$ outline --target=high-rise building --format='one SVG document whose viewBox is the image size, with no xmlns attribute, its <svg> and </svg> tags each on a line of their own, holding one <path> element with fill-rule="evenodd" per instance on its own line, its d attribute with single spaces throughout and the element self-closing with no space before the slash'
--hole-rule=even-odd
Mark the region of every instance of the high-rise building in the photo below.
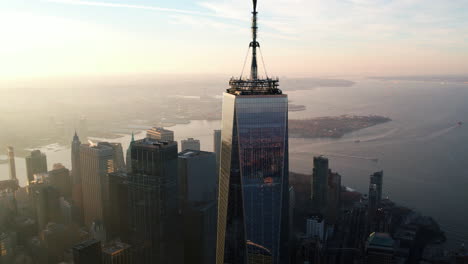
<svg viewBox="0 0 468 264">
<path fill-rule="evenodd" d="M 312 189 L 311 198 L 314 207 L 318 212 L 323 213 L 326 206 L 327 201 L 327 197 L 329 169 L 328 159 L 322 156 L 314 157 L 314 165 L 312 178 L 312 182 L 311 191 Z"/>
<path fill-rule="evenodd" d="M 61 196 L 65 197 L 66 199 L 70 201 L 71 197 L 72 189 L 72 184 L 71 180 L 70 171 L 61 164 L 54 164 L 52 170 L 48 172 L 50 184 L 59 191 Z"/>
<path fill-rule="evenodd" d="M 14 262 L 15 252 L 17 245 L 17 243 L 15 233 L 6 233 L 0 232 L 0 263 L 12 263 Z"/>
<path fill-rule="evenodd" d="M 331 224 L 335 224 L 337 220 L 338 216 L 341 199 L 341 176 L 340 174 L 329 171 L 328 180 L 327 201 L 326 212 L 325 216 L 326 216 L 327 223 Z"/>
<path fill-rule="evenodd" d="M 254 0 L 252 33 L 253 39 L 249 47 L 253 50 L 250 78 L 231 78 L 230 87 L 223 96 L 222 139 L 219 185 L 217 250 L 216 260 L 218 264 L 229 263 L 288 263 L 289 226 L 288 221 L 289 190 L 288 181 L 289 176 L 288 161 L 288 97 L 278 88 L 279 80 L 267 77 L 259 79 L 257 61 L 257 50 L 261 47 L 257 41 L 257 1 Z"/>
<path fill-rule="evenodd" d="M 174 141 L 174 132 L 170 130 L 167 130 L 161 127 L 154 127 L 148 130 L 147 131 L 147 138 L 149 138 L 162 141 Z"/>
<path fill-rule="evenodd" d="M 48 171 L 47 166 L 47 160 L 46 155 L 39 150 L 33 150 L 30 155 L 25 158 L 26 162 L 26 166 L 28 182 L 32 181 L 34 179 L 33 175 L 39 173 L 44 173 Z"/>
<path fill-rule="evenodd" d="M 133 264 L 131 252 L 131 246 L 128 244 L 121 242 L 116 241 L 105 245 L 102 250 L 102 257 L 103 263 L 101 264 Z"/>
<path fill-rule="evenodd" d="M 130 214 L 129 205 L 128 180 L 129 178 L 127 173 L 123 172 L 116 172 L 114 173 L 110 173 L 107 175 L 108 179 L 107 181 L 109 186 L 109 204 L 108 202 L 109 214 L 110 214 L 108 223 L 107 232 L 110 239 L 120 239 L 125 242 L 130 242 L 129 227 L 129 212 Z"/>
<path fill-rule="evenodd" d="M 178 164 L 179 168 L 180 193 L 183 222 L 182 226 L 184 235 L 184 251 L 185 263 L 198 263 L 202 264 L 215 263 L 215 252 L 213 249 L 216 245 L 216 228 L 217 216 L 216 197 L 217 183 L 216 160 L 215 153 L 190 150 L 185 150 L 179 154 Z"/>
<path fill-rule="evenodd" d="M 124 159 L 122 145 L 119 143 L 107 143 L 113 148 L 114 156 L 114 170 L 117 171 L 123 171 L 127 168 L 126 167 Z"/>
<path fill-rule="evenodd" d="M 38 231 L 42 232 L 49 222 L 58 222 L 61 220 L 60 201 L 60 196 L 59 191 L 50 185 L 48 174 L 44 173 L 36 174 L 33 176 L 33 180 L 29 182 L 28 189 L 30 203 L 34 210 L 36 217 L 38 225 Z"/>
<path fill-rule="evenodd" d="M 320 216 L 314 216 L 308 219 L 307 218 L 306 227 L 306 233 L 307 237 L 312 238 L 317 238 L 322 241 L 325 239 L 326 231 L 325 220 Z"/>
<path fill-rule="evenodd" d="M 179 154 L 178 160 L 180 189 L 181 191 L 181 197 L 184 202 L 184 206 L 188 206 L 191 204 L 213 201 L 216 199 L 217 179 L 215 153 L 209 152 L 189 150 L 185 150 Z"/>
<path fill-rule="evenodd" d="M 8 146 L 10 147 L 7 147 L 7 151 L 9 164 L 9 175 L 11 180 L 17 179 L 16 174 L 15 157 L 14 153 L 14 149 L 12 146 Z"/>
<path fill-rule="evenodd" d="M 82 188 L 81 169 L 80 152 L 81 142 L 76 132 L 75 132 L 72 143 L 71 148 L 71 159 L 72 169 L 71 173 L 72 185 L 72 198 L 74 206 L 74 217 L 75 222 L 82 224 L 83 220 L 83 203 Z"/>
<path fill-rule="evenodd" d="M 102 255 L 101 242 L 93 239 L 92 240 L 88 240 L 73 246 L 72 251 L 73 249 L 73 263 L 76 264 L 101 264 L 102 262 Z"/>
<path fill-rule="evenodd" d="M 131 172 L 131 167 L 132 169 L 131 162 L 131 150 L 132 146 L 135 141 L 134 137 L 134 133 L 132 132 L 131 140 L 126 153 L 126 161 L 125 159 L 126 165 L 126 170 L 127 172 Z"/>
<path fill-rule="evenodd" d="M 394 241 L 388 233 L 371 233 L 366 243 L 366 264 L 394 264 L 395 245 Z"/>
<path fill-rule="evenodd" d="M 383 176 L 383 171 L 378 171 L 380 172 L 376 172 L 370 176 L 370 182 L 369 191 L 372 185 L 375 185 L 376 197 L 376 205 L 379 206 L 382 200 L 382 194 Z"/>
<path fill-rule="evenodd" d="M 214 249 L 216 245 L 216 235 L 217 209 L 215 200 L 210 202 L 207 202 L 196 205 L 192 205 L 184 210 L 183 214 L 184 218 L 183 226 L 184 234 L 184 263 L 199 264 L 214 264 L 216 260 L 215 257 L 216 253 Z"/>
<path fill-rule="evenodd" d="M 105 210 L 104 206 L 106 193 L 104 180 L 108 172 L 109 173 L 114 172 L 114 149 L 107 143 L 100 142 L 96 144 L 83 144 L 80 148 L 80 163 L 81 171 L 82 191 L 83 201 L 84 223 L 89 228 L 94 221 L 100 221 L 104 222 Z"/>
<path fill-rule="evenodd" d="M 188 150 L 194 150 L 199 151 L 200 149 L 200 140 L 199 140 L 192 138 L 187 138 L 189 139 L 182 140 L 181 143 L 181 151 Z"/>
<path fill-rule="evenodd" d="M 128 179 L 130 228 L 132 237 L 132 244 L 135 248 L 137 263 L 180 263 L 183 258 L 183 252 L 179 241 L 181 234 L 177 230 L 180 220 L 178 206 L 179 202 L 177 162 L 178 156 L 176 141 L 161 141 L 150 138 L 134 141 L 131 151 L 131 159 L 132 169 Z"/>
<path fill-rule="evenodd" d="M 221 153 L 221 130 L 214 130 L 214 134 L 213 141 L 214 139 L 213 146 L 213 152 L 216 153 L 217 172 L 218 173 L 219 173 L 219 169 Z"/>
</svg>

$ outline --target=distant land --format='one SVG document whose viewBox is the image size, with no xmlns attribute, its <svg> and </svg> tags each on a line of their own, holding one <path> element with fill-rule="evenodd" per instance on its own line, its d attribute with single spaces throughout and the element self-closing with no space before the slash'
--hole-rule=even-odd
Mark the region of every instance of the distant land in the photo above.
<svg viewBox="0 0 468 264">
<path fill-rule="evenodd" d="M 355 116 L 341 115 L 343 116 L 331 117 L 322 117 L 310 119 L 296 120 L 289 120 L 289 136 L 295 138 L 340 138 L 346 134 L 355 131 L 373 126 L 391 121 L 391 118 L 376 115 L 362 116 Z"/>
<path fill-rule="evenodd" d="M 314 89 L 320 87 L 350 87 L 356 84 L 355 82 L 347 80 L 341 79 L 336 79 L 314 78 L 297 78 L 291 79 L 285 78 L 281 80 L 280 87 L 283 87 L 283 90 L 287 92 L 287 91 L 308 90 Z"/>
<path fill-rule="evenodd" d="M 433 82 L 438 82 L 445 83 L 443 82 L 454 83 L 464 83 L 468 84 L 468 76 L 464 75 L 437 75 L 419 76 L 415 75 L 417 76 L 388 76 L 384 77 L 380 76 L 368 77 L 371 79 L 390 81 L 412 81 Z"/>
</svg>

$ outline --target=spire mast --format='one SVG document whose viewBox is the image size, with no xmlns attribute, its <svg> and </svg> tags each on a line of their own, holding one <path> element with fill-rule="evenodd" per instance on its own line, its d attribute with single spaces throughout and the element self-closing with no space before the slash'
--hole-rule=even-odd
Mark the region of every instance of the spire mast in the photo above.
<svg viewBox="0 0 468 264">
<path fill-rule="evenodd" d="M 250 44 L 251 49 L 252 47 L 252 59 L 251 70 L 251 74 L 250 78 L 253 80 L 257 80 L 258 78 L 258 74 L 257 53 L 257 48 L 261 46 L 260 45 L 257 41 L 257 33 L 258 29 L 257 22 L 257 13 L 258 15 L 257 8 L 257 0 L 253 0 L 253 10 L 252 15 L 253 13 L 252 24 L 252 36 L 253 40 Z"/>
</svg>

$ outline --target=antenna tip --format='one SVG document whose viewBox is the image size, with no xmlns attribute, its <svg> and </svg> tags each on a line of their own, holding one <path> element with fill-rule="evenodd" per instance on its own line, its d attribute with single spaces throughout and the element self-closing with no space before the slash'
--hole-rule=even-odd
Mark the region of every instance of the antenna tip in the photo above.
<svg viewBox="0 0 468 264">
<path fill-rule="evenodd" d="M 253 4 L 254 12 L 256 12 L 257 6 L 257 0 L 253 0 Z"/>
</svg>

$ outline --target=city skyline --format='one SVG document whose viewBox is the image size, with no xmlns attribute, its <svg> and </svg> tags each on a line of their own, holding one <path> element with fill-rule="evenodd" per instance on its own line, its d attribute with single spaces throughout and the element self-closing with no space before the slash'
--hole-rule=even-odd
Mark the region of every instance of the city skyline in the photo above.
<svg viewBox="0 0 468 264">
<path fill-rule="evenodd" d="M 248 25 L 250 21 L 243 15 L 249 8 L 249 1 L 179 1 L 175 2 L 142 0 L 132 1 L 37 0 L 27 2 L 0 1 L 0 22 L 4 25 L 0 32 L 6 40 L 3 44 L 0 80 L 15 78 L 77 76 L 86 75 L 147 73 L 158 74 L 225 74 L 238 75 L 245 51 L 239 50 L 248 38 Z M 265 58 L 270 75 L 306 76 L 347 74 L 362 75 L 419 74 L 463 74 L 468 65 L 467 31 L 468 23 L 465 18 L 468 14 L 465 1 L 435 1 L 409 0 L 381 1 L 295 1 L 289 2 L 276 0 L 263 3 L 263 12 L 259 19 L 262 28 L 260 40 L 271 44 L 265 48 Z"/>
</svg>

